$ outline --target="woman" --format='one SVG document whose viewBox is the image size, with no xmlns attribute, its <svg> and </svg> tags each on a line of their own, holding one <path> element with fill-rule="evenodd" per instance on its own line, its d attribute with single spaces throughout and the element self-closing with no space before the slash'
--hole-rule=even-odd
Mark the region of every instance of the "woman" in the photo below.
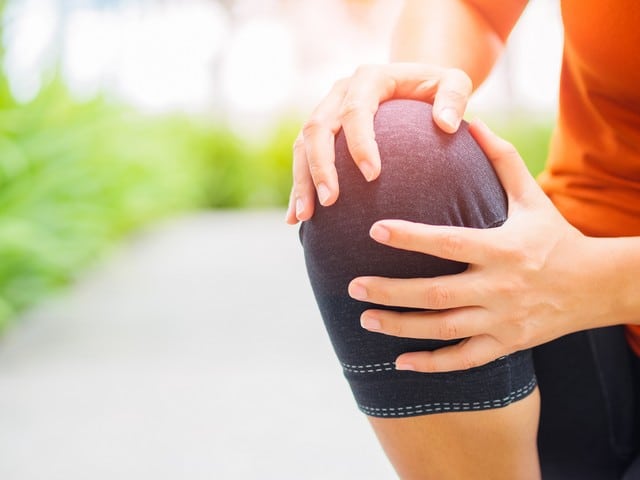
<svg viewBox="0 0 640 480">
<path fill-rule="evenodd" d="M 419 107 L 394 103 L 372 122 L 380 103 L 394 98 L 433 102 L 432 118 L 443 132 L 457 132 L 472 86 L 484 81 L 527 2 L 509 1 L 406 1 L 395 32 L 392 58 L 400 63 L 360 68 L 352 77 L 338 81 L 307 122 L 294 147 L 294 183 L 287 222 L 306 221 L 301 232 L 310 275 L 325 322 L 357 399 L 401 478 L 540 478 L 559 478 L 640 478 L 634 459 L 638 446 L 635 354 L 640 354 L 640 203 L 640 38 L 640 6 L 633 0 L 614 2 L 562 0 L 565 38 L 558 119 L 548 165 L 536 185 L 512 147 L 475 121 L 468 131 L 486 155 L 500 182 L 491 176 L 465 130 L 456 134 L 454 148 L 429 126 L 421 129 L 419 119 L 404 123 L 404 109 L 417 119 Z M 419 208 L 420 199 L 411 194 L 390 209 L 380 197 L 393 198 L 398 191 L 424 192 L 423 178 L 436 168 L 446 175 L 427 185 L 429 192 L 439 192 L 427 213 Z M 415 172 L 416 160 L 405 165 L 397 160 L 425 135 L 430 139 L 424 149 L 441 153 L 428 157 L 429 169 Z M 370 244 L 349 229 L 366 222 L 373 208 Z M 411 251 L 415 257 L 390 258 L 370 266 L 364 259 L 384 257 L 397 249 Z M 352 160 L 372 187 L 365 188 L 348 172 Z M 347 293 L 337 291 L 345 278 L 332 278 L 337 269 L 343 277 L 353 273 Z M 392 352 L 394 359 L 372 363 L 366 355 L 373 351 L 382 356 Z M 502 204 L 494 186 L 503 185 L 509 207 Z M 354 334 L 352 315 L 359 315 L 363 333 Z M 442 161 L 461 149 L 468 153 L 452 163 Z M 364 242 L 347 256 L 343 252 L 350 242 Z M 452 204 L 456 206 L 439 219 L 436 214 Z M 406 267 L 424 262 L 418 273 Z M 414 173 L 401 181 L 404 167 Z M 358 196 L 346 197 L 350 189 L 359 190 Z M 400 143 L 393 131 L 403 131 Z M 432 256 L 450 261 L 438 264 Z M 464 404 L 480 406 L 465 411 Z M 429 397 L 423 403 L 413 395 Z"/>
</svg>

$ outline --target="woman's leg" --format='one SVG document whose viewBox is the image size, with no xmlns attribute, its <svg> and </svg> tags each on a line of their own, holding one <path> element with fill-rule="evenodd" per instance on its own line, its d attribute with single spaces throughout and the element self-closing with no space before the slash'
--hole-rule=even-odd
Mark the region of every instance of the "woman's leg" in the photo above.
<svg viewBox="0 0 640 480">
<path fill-rule="evenodd" d="M 409 351 L 431 350 L 453 342 L 396 338 L 366 331 L 359 326 L 360 313 L 373 305 L 352 300 L 347 294 L 347 285 L 355 276 L 424 277 L 460 273 L 466 265 L 412 252 L 396 250 L 378 244 L 369 238 L 368 230 L 375 221 L 384 218 L 398 218 L 427 223 L 487 228 L 500 225 L 506 218 L 506 198 L 492 168 L 463 125 L 459 133 L 452 135 L 443 134 L 433 125 L 429 104 L 399 100 L 382 104 L 375 118 L 376 137 L 382 158 L 382 173 L 376 182 L 366 183 L 349 157 L 343 134 L 336 138 L 336 161 L 341 187 L 340 199 L 333 207 L 317 207 L 314 217 L 300 228 L 310 280 L 327 329 L 359 408 L 367 415 L 387 454 L 402 478 L 511 479 L 539 478 L 536 438 L 539 410 L 539 400 L 530 351 L 519 352 L 465 372 L 429 374 L 395 370 L 393 362 L 398 354 Z"/>
<path fill-rule="evenodd" d="M 540 479 L 536 446 L 536 437 L 540 400 L 539 393 L 536 388 L 532 394 L 503 408 L 466 412 L 455 412 L 396 419 L 389 419 L 372 417 L 368 418 L 379 440 L 401 479 L 485 479 L 497 480 Z"/>
</svg>

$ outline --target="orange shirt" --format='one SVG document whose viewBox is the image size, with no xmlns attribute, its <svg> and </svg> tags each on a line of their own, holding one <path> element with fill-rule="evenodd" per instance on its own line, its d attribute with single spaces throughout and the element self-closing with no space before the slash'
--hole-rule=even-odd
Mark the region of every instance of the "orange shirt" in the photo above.
<svg viewBox="0 0 640 480">
<path fill-rule="evenodd" d="M 562 0 L 562 13 L 565 30 L 565 39 L 560 88 L 560 98 L 558 122 L 551 143 L 549 163 L 539 179 L 543 188 L 566 219 L 588 236 L 640 236 L 640 0 Z M 635 352 L 640 356 L 640 326 L 627 326 L 627 337 Z"/>
</svg>

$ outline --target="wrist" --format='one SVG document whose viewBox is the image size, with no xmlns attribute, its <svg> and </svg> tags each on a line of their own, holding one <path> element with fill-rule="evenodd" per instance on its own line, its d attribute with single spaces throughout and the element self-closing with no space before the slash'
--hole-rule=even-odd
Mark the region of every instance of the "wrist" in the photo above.
<svg viewBox="0 0 640 480">
<path fill-rule="evenodd" d="M 640 271 L 640 237 L 597 238 L 587 237 L 591 247 L 589 254 L 595 263 L 594 278 L 596 282 L 597 293 L 606 307 L 606 318 L 602 319 L 603 326 L 622 324 L 631 324 L 640 325 L 640 284 L 637 279 Z"/>
</svg>

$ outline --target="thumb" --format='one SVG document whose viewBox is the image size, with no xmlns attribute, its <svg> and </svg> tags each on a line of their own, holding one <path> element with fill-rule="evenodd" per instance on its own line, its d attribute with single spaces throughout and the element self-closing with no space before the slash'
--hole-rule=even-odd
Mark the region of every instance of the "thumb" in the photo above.
<svg viewBox="0 0 640 480">
<path fill-rule="evenodd" d="M 475 119 L 469 126 L 469 130 L 492 164 L 500 181 L 504 188 L 510 201 L 521 202 L 524 196 L 533 188 L 537 191 L 539 189 L 535 180 L 528 170 L 526 165 L 513 145 L 495 134 L 482 121 Z"/>
</svg>

